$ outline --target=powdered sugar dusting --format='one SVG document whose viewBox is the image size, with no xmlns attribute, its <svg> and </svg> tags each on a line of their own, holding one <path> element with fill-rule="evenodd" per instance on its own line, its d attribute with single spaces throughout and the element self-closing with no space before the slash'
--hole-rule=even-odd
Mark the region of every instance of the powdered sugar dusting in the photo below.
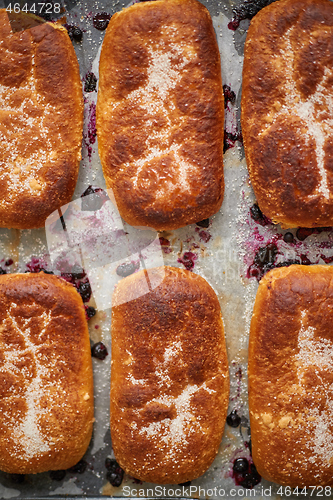
<svg viewBox="0 0 333 500">
<path fill-rule="evenodd" d="M 0 114 L 2 126 L 0 132 L 1 149 L 0 154 L 0 181 L 6 188 L 6 194 L 0 202 L 0 206 L 5 207 L 18 198 L 24 192 L 39 198 L 46 186 L 46 182 L 42 170 L 47 165 L 52 167 L 57 155 L 56 150 L 62 147 L 63 141 L 59 130 L 55 126 L 50 131 L 50 125 L 57 121 L 60 112 L 57 107 L 47 102 L 44 97 L 37 89 L 35 58 L 33 53 L 31 59 L 31 68 L 23 82 L 17 87 L 0 85 Z M 5 40 L 0 40 L 0 47 L 2 52 Z M 10 53 L 6 57 L 10 61 Z"/>
<path fill-rule="evenodd" d="M 167 42 L 163 40 L 148 49 L 149 60 L 146 83 L 128 94 L 124 101 L 125 106 L 139 105 L 145 114 L 146 118 L 142 127 L 148 132 L 145 152 L 138 158 L 122 164 L 122 169 L 126 170 L 130 168 L 133 173 L 132 182 L 135 189 L 142 180 L 142 174 L 148 168 L 150 172 L 154 172 L 154 162 L 159 161 L 158 173 L 159 185 L 154 194 L 156 200 L 164 197 L 167 191 L 170 196 L 180 185 L 186 190 L 189 186 L 188 176 L 194 177 L 198 169 L 197 165 L 183 157 L 181 151 L 181 145 L 174 140 L 172 136 L 182 125 L 184 121 L 184 116 L 177 116 L 176 121 L 170 118 L 170 112 L 175 108 L 173 91 L 185 73 L 189 64 L 197 55 L 194 49 L 184 41 L 180 43 L 173 43 L 173 37 L 178 35 L 171 25 L 160 29 L 170 38 Z M 113 103 L 114 109 L 119 106 L 119 101 Z M 156 124 L 163 120 L 163 125 L 156 126 Z"/>
<path fill-rule="evenodd" d="M 157 403 L 170 408 L 174 407 L 176 411 L 176 418 L 166 418 L 158 422 L 153 422 L 139 430 L 139 434 L 151 437 L 158 435 L 159 439 L 167 446 L 167 455 L 172 458 L 179 450 L 179 445 L 185 445 L 188 441 L 188 437 L 192 434 L 202 430 L 201 424 L 197 416 L 195 416 L 191 407 L 191 400 L 193 395 L 202 390 L 212 391 L 204 383 L 200 385 L 188 385 L 178 397 L 164 395 L 158 398 L 153 399 L 151 403 Z"/>
<path fill-rule="evenodd" d="M 295 61 L 294 60 L 295 54 L 291 40 L 294 35 L 295 27 L 291 27 L 285 34 L 283 38 L 284 42 L 284 46 L 279 57 L 282 55 L 284 63 L 284 71 L 286 94 L 283 103 L 275 102 L 274 121 L 271 116 L 267 116 L 266 123 L 259 135 L 265 134 L 270 128 L 273 121 L 274 124 L 279 116 L 284 115 L 289 118 L 296 117 L 300 118 L 302 122 L 302 129 L 307 145 L 314 140 L 317 166 L 320 177 L 320 182 L 317 188 L 317 193 L 309 195 L 309 199 L 319 195 L 326 199 L 330 199 L 330 192 L 328 184 L 327 172 L 325 168 L 325 153 L 324 149 L 326 141 L 331 135 L 331 131 L 333 126 L 333 99 L 330 85 L 328 83 L 332 77 L 333 73 L 331 68 L 326 67 L 322 79 L 317 85 L 315 92 L 306 99 L 301 94 L 296 85 L 297 79 L 294 74 Z"/>
<path fill-rule="evenodd" d="M 20 418 L 17 421 L 17 414 L 14 418 L 3 412 L 3 417 L 6 421 L 7 427 L 11 429 L 15 439 L 23 448 L 25 455 L 28 459 L 37 456 L 50 450 L 50 443 L 49 438 L 40 432 L 39 419 L 48 412 L 47 408 L 43 409 L 40 404 L 41 399 L 45 394 L 45 389 L 56 384 L 44 381 L 44 377 L 48 375 L 48 371 L 41 361 L 42 355 L 41 350 L 45 347 L 45 343 L 34 343 L 31 339 L 31 318 L 23 320 L 23 326 L 20 326 L 15 318 L 14 312 L 17 306 L 13 303 L 7 313 L 7 315 L 2 324 L 1 329 L 10 329 L 13 333 L 13 337 L 17 336 L 22 347 L 18 350 L 16 345 L 7 344 L 3 343 L 2 352 L 3 352 L 4 362 L 0 368 L 0 373 L 8 373 L 16 376 L 21 373 L 25 373 L 25 383 L 21 397 L 25 402 L 26 409 L 24 415 L 20 414 Z M 42 326 L 39 334 L 39 338 L 43 335 L 51 319 L 51 312 L 46 313 L 45 310 L 40 317 L 42 321 Z M 31 361 L 29 367 L 20 365 L 20 361 L 25 357 L 30 357 Z M 7 398 L 14 398 L 17 396 L 8 394 Z M 35 372 L 33 376 L 29 373 L 31 370 Z"/>
<path fill-rule="evenodd" d="M 315 336 L 316 332 L 316 328 L 309 326 L 304 328 L 304 322 L 306 315 L 305 311 L 302 311 L 301 319 L 302 325 L 298 335 L 298 353 L 295 357 L 297 365 L 297 375 L 300 389 L 303 393 L 307 392 L 304 379 L 309 369 L 312 367 L 320 381 L 320 385 L 312 389 L 322 397 L 324 402 L 324 408 L 320 410 L 315 403 L 309 406 L 306 419 L 308 423 L 304 430 L 309 435 L 305 445 L 311 450 L 312 454 L 308 461 L 312 463 L 317 463 L 318 461 L 329 462 L 333 459 L 333 434 L 332 430 L 333 414 L 333 385 L 325 381 L 325 373 L 332 373 L 333 367 L 333 346 L 332 342 L 326 339 Z"/>
</svg>

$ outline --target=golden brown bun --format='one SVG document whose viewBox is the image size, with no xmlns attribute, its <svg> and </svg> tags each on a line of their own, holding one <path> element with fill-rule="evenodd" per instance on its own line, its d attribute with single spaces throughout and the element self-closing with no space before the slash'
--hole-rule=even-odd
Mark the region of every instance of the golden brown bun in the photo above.
<svg viewBox="0 0 333 500">
<path fill-rule="evenodd" d="M 252 185 L 259 205 L 264 214 L 285 227 L 312 227 L 333 225 L 333 111 L 332 107 L 333 91 L 333 2 L 329 0 L 280 0 L 262 9 L 252 20 L 246 40 L 243 73 L 242 108 L 242 128 L 246 158 Z"/>
<path fill-rule="evenodd" d="M 76 464 L 83 456 L 91 439 L 93 416 L 93 389 L 92 368 L 89 336 L 82 299 L 73 286 L 60 278 L 42 273 L 38 274 L 0 275 L 0 470 L 11 473 L 28 474 L 51 470 L 66 469 Z"/>
<path fill-rule="evenodd" d="M 195 0 L 159 0 L 152 2 L 138 3 L 112 16 L 106 32 L 101 52 L 99 86 L 97 108 L 97 127 L 99 151 L 107 187 L 113 190 L 120 214 L 130 224 L 136 226 L 147 226 L 160 230 L 174 229 L 209 217 L 219 210 L 222 202 L 224 189 L 223 172 L 223 144 L 224 110 L 219 51 L 210 15 L 205 7 Z"/>
<path fill-rule="evenodd" d="M 191 272 L 170 267 L 149 269 L 150 283 L 165 271 L 163 282 L 149 293 L 129 302 L 113 307 L 112 318 L 111 418 L 111 435 L 114 452 L 118 462 L 127 473 L 143 481 L 162 483 L 182 483 L 201 476 L 211 464 L 218 450 L 224 428 L 229 398 L 229 375 L 223 326 L 219 303 L 215 293 L 205 280 Z M 130 300 L 133 293 L 145 293 L 147 285 L 145 270 L 119 281 L 112 302 Z"/>
<path fill-rule="evenodd" d="M 333 266 L 294 266 L 272 270 L 261 280 L 254 308 L 251 326 L 249 348 L 249 402 L 253 459 L 258 471 L 265 479 L 293 487 L 333 485 L 333 308 Z"/>
<path fill-rule="evenodd" d="M 12 33 L 6 10 L 0 9 L 0 99 L 1 103 L 0 116 L 0 227 L 16 228 L 20 229 L 42 227 L 48 215 L 71 200 L 77 180 L 81 150 L 83 119 L 83 110 L 82 87 L 77 59 L 69 37 L 66 30 L 59 25 L 46 23 L 16 33 Z"/>
</svg>

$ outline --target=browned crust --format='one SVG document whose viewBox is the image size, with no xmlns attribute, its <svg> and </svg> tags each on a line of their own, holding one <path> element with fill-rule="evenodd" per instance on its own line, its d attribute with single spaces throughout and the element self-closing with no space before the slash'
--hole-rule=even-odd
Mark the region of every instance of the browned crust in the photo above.
<svg viewBox="0 0 333 500">
<path fill-rule="evenodd" d="M 0 99 L 2 106 L 0 110 L 0 134 L 1 138 L 0 157 L 0 226 L 19 229 L 42 227 L 48 215 L 71 200 L 77 180 L 81 150 L 83 119 L 83 110 L 82 87 L 77 59 L 71 42 L 66 30 L 58 25 L 47 23 L 13 34 L 6 12 L 3 8 L 0 13 Z"/>
<path fill-rule="evenodd" d="M 206 218 L 218 211 L 222 203 L 224 187 L 223 174 L 223 144 L 224 110 L 219 51 L 210 15 L 205 7 L 195 0 L 159 0 L 152 2 L 138 3 L 114 15 L 109 24 L 103 43 L 100 61 L 100 73 L 97 109 L 97 127 L 99 151 L 107 187 L 113 189 L 120 214 L 131 225 L 152 227 L 158 230 L 174 229 Z M 153 67 L 159 67 L 160 74 L 153 77 Z M 153 80 L 159 82 L 155 88 L 150 84 Z"/>
<path fill-rule="evenodd" d="M 328 0 L 280 0 L 261 10 L 252 20 L 246 40 L 243 73 L 242 106 L 242 128 L 246 158 L 252 185 L 261 210 L 269 217 L 284 227 L 305 227 L 328 226 L 333 224 L 333 156 L 332 123 L 333 114 L 331 102 L 333 95 L 333 3 Z M 314 117 L 311 122 L 305 115 Z"/>
<path fill-rule="evenodd" d="M 265 479 L 293 487 L 327 485 L 333 485 L 333 414 L 332 410 L 333 358 L 333 266 L 294 266 L 272 270 L 261 280 L 255 303 L 251 325 L 249 348 L 249 402 L 253 459 L 258 471 Z"/>
<path fill-rule="evenodd" d="M 73 286 L 58 277 L 41 274 L 17 274 L 0 276 L 0 470 L 11 473 L 27 474 L 60 469 L 66 469 L 76 464 L 83 456 L 91 439 L 93 416 L 93 390 L 92 367 L 89 336 L 82 299 Z"/>
<path fill-rule="evenodd" d="M 113 308 L 112 315 L 111 421 L 112 443 L 116 458 L 127 473 L 143 481 L 162 483 L 181 483 L 196 478 L 205 472 L 215 458 L 222 436 L 227 412 L 229 392 L 229 375 L 222 319 L 218 300 L 213 290 L 204 279 L 190 272 L 170 267 L 149 269 L 149 278 L 152 283 L 165 271 L 165 277 L 159 286 L 141 297 Z M 112 302 L 131 298 L 132 294 L 144 293 L 147 286 L 145 270 L 124 279 L 118 284 Z M 181 440 L 171 429 L 180 425 L 180 418 L 184 418 L 185 439 Z M 185 399 L 186 392 L 192 393 L 187 405 L 180 406 L 181 393 Z M 157 427 L 155 434 L 150 436 L 143 429 Z M 173 446 L 169 439 L 171 435 L 175 440 Z"/>
</svg>

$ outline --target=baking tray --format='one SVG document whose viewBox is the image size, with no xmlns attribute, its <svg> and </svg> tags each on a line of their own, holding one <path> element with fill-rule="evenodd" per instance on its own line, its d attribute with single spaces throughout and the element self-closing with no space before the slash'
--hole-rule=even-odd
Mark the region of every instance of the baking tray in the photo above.
<svg viewBox="0 0 333 500">
<path fill-rule="evenodd" d="M 248 3 L 245 9 L 242 2 L 201 0 L 211 13 L 221 54 L 222 75 L 226 98 L 225 179 L 226 189 L 222 209 L 207 222 L 200 225 L 195 224 L 173 231 L 148 235 L 145 241 L 136 236 L 134 248 L 127 247 L 127 255 L 113 256 L 113 270 L 115 261 L 125 259 L 151 243 L 158 241 L 150 263 L 170 265 L 189 269 L 203 276 L 213 287 L 219 299 L 224 320 L 231 382 L 229 413 L 236 409 L 242 424 L 236 428 L 227 425 L 218 455 L 209 470 L 200 478 L 180 487 L 149 485 L 125 475 L 122 485 L 116 489 L 106 479 L 105 458 L 113 457 L 109 426 L 110 337 L 111 308 L 105 293 L 98 286 L 98 279 L 103 280 L 103 273 L 92 283 L 93 297 L 87 305 L 95 308 L 96 314 L 88 321 L 92 344 L 101 340 L 107 347 L 109 354 L 104 360 L 93 358 L 95 397 L 95 421 L 93 437 L 85 458 L 86 468 L 83 473 L 67 471 L 62 480 L 52 479 L 50 473 L 27 475 L 23 478 L 0 473 L 0 498 L 8 499 L 12 498 L 38 500 L 54 498 L 102 500 L 107 496 L 133 498 L 236 498 L 240 497 L 271 498 L 285 498 L 278 486 L 262 480 L 252 489 L 242 488 L 233 476 L 232 467 L 235 458 L 244 457 L 251 461 L 247 395 L 247 347 L 250 320 L 259 278 L 266 270 L 267 251 L 273 250 L 274 264 L 293 261 L 329 264 L 333 257 L 333 229 L 309 233 L 283 230 L 262 216 L 253 205 L 255 200 L 249 181 L 241 139 L 240 116 L 241 76 L 244 45 L 249 19 L 239 20 L 267 3 L 263 0 Z M 79 62 L 84 91 L 85 113 L 82 163 L 73 200 L 81 200 L 81 196 L 91 185 L 106 190 L 98 155 L 95 125 L 96 90 L 92 90 L 93 74 L 98 78 L 98 57 L 105 31 L 96 29 L 96 14 L 106 13 L 110 15 L 128 5 L 128 1 L 89 0 L 81 1 L 70 0 L 66 3 L 60 1 L 62 12 L 58 15 L 50 15 L 51 19 L 65 17 L 66 27 L 78 26 L 82 32 L 82 41 L 73 43 Z M 65 270 L 56 268 L 56 256 L 66 249 L 66 240 L 60 250 L 51 236 L 62 230 L 51 226 L 46 229 L 24 231 L 0 229 L 0 267 L 7 272 L 37 271 L 41 268 L 58 273 Z M 96 261 L 103 258 L 102 243 L 95 248 L 90 235 L 86 234 L 92 269 Z M 132 230 L 124 224 L 111 237 L 113 244 Z M 74 242 L 69 248 L 78 260 L 83 257 Z M 76 218 L 70 220 L 69 211 L 63 216 L 68 226 L 74 227 Z M 293 243 L 286 243 L 282 237 L 287 232 L 293 233 Z M 81 219 L 80 237 L 84 238 L 84 223 Z M 9 2 L 1 0 L 0 7 L 8 6 Z M 140 261 L 141 268 L 147 264 Z"/>
</svg>

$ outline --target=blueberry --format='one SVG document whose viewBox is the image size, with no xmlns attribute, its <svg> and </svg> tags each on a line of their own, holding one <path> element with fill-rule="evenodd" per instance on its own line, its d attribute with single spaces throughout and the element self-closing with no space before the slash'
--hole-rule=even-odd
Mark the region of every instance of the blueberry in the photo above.
<svg viewBox="0 0 333 500">
<path fill-rule="evenodd" d="M 263 214 L 261 210 L 257 204 L 253 204 L 250 208 L 250 212 L 251 216 L 255 221 L 259 221 L 259 220 L 263 219 Z"/>
<path fill-rule="evenodd" d="M 286 232 L 283 238 L 286 243 L 293 243 L 294 241 L 294 237 L 292 233 L 291 232 L 287 232 L 287 234 Z"/>
<path fill-rule="evenodd" d="M 204 228 L 208 228 L 209 226 L 210 221 L 209 218 L 207 219 L 205 219 L 196 223 L 197 226 Z"/>
<path fill-rule="evenodd" d="M 49 475 L 52 480 L 60 481 L 64 479 L 66 475 L 66 470 L 57 470 L 53 471 L 50 471 Z"/>
<path fill-rule="evenodd" d="M 96 90 L 97 83 L 97 79 L 94 73 L 90 72 L 88 73 L 87 73 L 85 81 L 84 90 L 86 92 L 92 92 Z M 91 194 L 86 192 L 85 192 L 85 194 Z"/>
<path fill-rule="evenodd" d="M 75 26 L 72 31 L 72 36 L 75 41 L 80 42 L 82 39 L 83 34 L 81 29 Z"/>
<path fill-rule="evenodd" d="M 230 414 L 228 415 L 226 420 L 228 425 L 234 428 L 238 427 L 240 425 L 241 421 L 241 417 L 237 414 L 237 410 L 232 410 Z"/>
<path fill-rule="evenodd" d="M 8 259 L 7 261 L 6 259 L 5 265 L 7 266 L 11 266 L 13 264 L 13 260 L 12 259 Z"/>
<path fill-rule="evenodd" d="M 108 352 L 106 346 L 101 342 L 96 342 L 92 347 L 91 352 L 92 356 L 97 358 L 103 361 L 108 354 Z"/>
<path fill-rule="evenodd" d="M 0 269 L 0 275 L 7 274 L 6 270 L 5 270 L 1 268 Z M 30 271 L 25 271 L 28 272 Z"/>
<path fill-rule="evenodd" d="M 82 459 L 76 464 L 67 470 L 74 473 L 83 474 L 85 471 L 88 465 L 86 461 Z"/>
<path fill-rule="evenodd" d="M 123 480 L 124 472 L 122 468 L 119 465 L 116 460 L 108 458 L 106 458 L 105 463 L 105 465 L 107 469 L 107 474 L 106 476 L 108 481 L 115 487 L 119 487 L 121 484 Z"/>
<path fill-rule="evenodd" d="M 244 473 L 248 471 L 249 469 L 249 464 L 247 459 L 245 458 L 239 458 L 235 460 L 233 466 L 233 471 L 239 473 Z"/>
<path fill-rule="evenodd" d="M 85 310 L 87 319 L 89 319 L 93 317 L 95 314 L 96 316 L 96 309 L 93 307 L 89 306 L 85 306 Z"/>
<path fill-rule="evenodd" d="M 259 248 L 259 249 L 256 254 L 254 259 L 254 263 L 262 267 L 265 265 L 274 263 L 276 256 L 278 252 L 276 244 L 272 243 L 271 243 L 263 247 Z"/>
<path fill-rule="evenodd" d="M 92 290 L 91 292 L 91 287 L 89 282 L 81 282 L 79 285 L 78 290 L 82 298 L 83 302 L 88 302 L 91 296 Z"/>
<path fill-rule="evenodd" d="M 138 265 L 136 263 L 130 262 L 132 263 L 125 263 L 121 264 L 117 267 L 116 272 L 117 275 L 122 277 L 126 277 L 132 274 L 138 269 Z"/>
<path fill-rule="evenodd" d="M 76 41 L 76 42 L 80 42 L 82 39 L 83 34 L 81 29 L 80 28 L 76 26 L 70 25 L 71 26 L 67 26 L 67 29 L 70 39 Z"/>
<path fill-rule="evenodd" d="M 93 26 L 98 30 L 102 31 L 106 29 L 109 23 L 111 16 L 111 14 L 108 14 L 105 12 L 101 13 L 98 13 L 94 16 L 93 21 Z"/>
<path fill-rule="evenodd" d="M 121 469 L 121 473 L 117 473 L 108 471 L 106 475 L 107 480 L 111 483 L 111 485 L 115 487 L 119 487 L 121 484 L 123 480 L 124 471 Z"/>
<path fill-rule="evenodd" d="M 250 468 L 250 472 L 244 474 L 244 478 L 241 482 L 240 480 L 240 485 L 244 487 L 244 488 L 251 489 L 261 481 L 261 477 L 257 471 L 255 465 L 251 463 Z"/>
<path fill-rule="evenodd" d="M 105 460 L 105 467 L 106 467 L 108 471 L 112 472 L 116 472 L 117 469 L 121 467 L 119 466 L 118 462 L 114 459 L 112 459 L 108 457 Z"/>
</svg>

